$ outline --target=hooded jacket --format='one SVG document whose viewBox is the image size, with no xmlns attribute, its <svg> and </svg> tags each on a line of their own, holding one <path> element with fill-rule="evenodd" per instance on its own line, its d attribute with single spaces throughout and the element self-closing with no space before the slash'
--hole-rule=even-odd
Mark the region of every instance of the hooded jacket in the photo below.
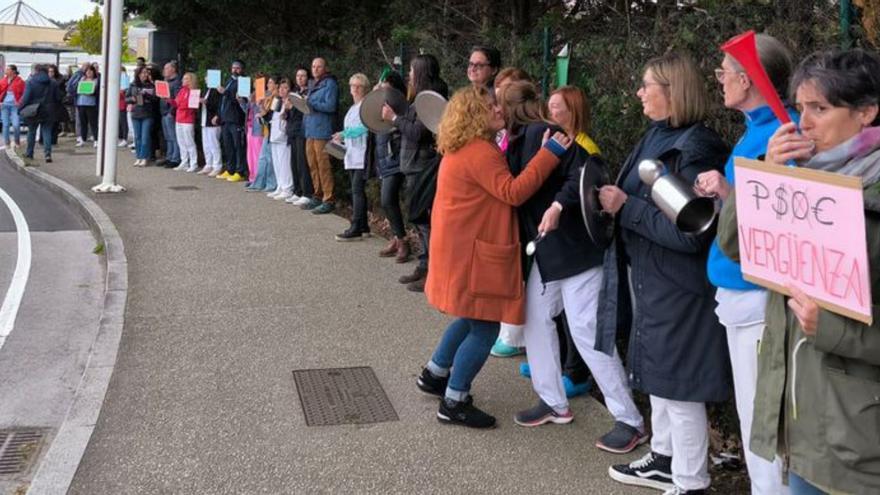
<svg viewBox="0 0 880 495">
<path fill-rule="evenodd" d="M 303 121 L 305 138 L 309 139 L 328 140 L 332 137 L 338 109 L 339 90 L 337 81 L 334 75 L 327 73 L 320 80 L 310 80 L 307 100 L 311 113 L 305 115 Z"/>
<path fill-rule="evenodd" d="M 23 108 L 31 104 L 36 103 L 40 104 L 38 111 L 35 117 L 25 120 L 26 124 L 45 123 L 54 122 L 58 112 L 57 108 L 62 102 L 63 95 L 57 82 L 49 77 L 47 72 L 36 72 L 28 81 L 19 108 Z"/>
</svg>

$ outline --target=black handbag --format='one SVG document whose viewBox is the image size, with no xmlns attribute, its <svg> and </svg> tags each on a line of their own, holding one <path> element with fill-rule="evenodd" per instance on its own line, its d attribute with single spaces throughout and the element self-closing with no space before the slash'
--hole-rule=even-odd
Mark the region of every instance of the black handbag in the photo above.
<svg viewBox="0 0 880 495">
<path fill-rule="evenodd" d="M 24 119 L 31 119 L 36 117 L 39 111 L 41 103 L 32 103 L 22 108 L 19 112 L 19 116 Z"/>
</svg>

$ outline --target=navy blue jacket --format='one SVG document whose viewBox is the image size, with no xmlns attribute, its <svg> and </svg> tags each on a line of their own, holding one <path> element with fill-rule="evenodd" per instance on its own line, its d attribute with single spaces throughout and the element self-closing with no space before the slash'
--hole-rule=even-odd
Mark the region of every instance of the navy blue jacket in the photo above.
<svg viewBox="0 0 880 495">
<path fill-rule="evenodd" d="M 246 119 L 246 115 L 244 110 L 239 102 L 237 97 L 238 87 L 238 82 L 237 77 L 231 77 L 225 84 L 225 90 L 221 97 L 220 110 L 220 119 L 222 124 L 231 124 L 240 126 L 244 126 Z"/>
<path fill-rule="evenodd" d="M 58 113 L 58 107 L 62 103 L 63 95 L 58 82 L 50 78 L 47 72 L 38 72 L 30 77 L 27 82 L 19 107 L 21 109 L 31 104 L 36 103 L 40 104 L 37 114 L 34 118 L 25 119 L 25 122 L 29 124 L 54 122 Z"/>
<path fill-rule="evenodd" d="M 714 289 L 709 282 L 705 269 L 709 248 L 715 233 L 715 228 L 696 236 L 683 234 L 655 205 L 650 194 L 650 187 L 638 179 L 638 164 L 644 159 L 658 159 L 687 183 L 693 183 L 698 174 L 710 170 L 722 170 L 729 150 L 716 133 L 700 124 L 676 128 L 669 127 L 665 122 L 654 122 L 625 162 L 616 184 L 627 193 L 628 198 L 616 216 L 617 234 L 605 257 L 603 287 L 600 294 L 596 348 L 611 355 L 618 331 L 627 331 L 627 318 L 632 314 L 627 363 L 632 387 L 647 394 L 678 401 L 713 402 L 727 400 L 732 389 L 730 366 L 725 333 L 715 314 Z M 632 290 L 636 299 L 636 311 L 631 312 L 627 305 L 629 297 L 627 270 L 631 271 Z"/>
</svg>

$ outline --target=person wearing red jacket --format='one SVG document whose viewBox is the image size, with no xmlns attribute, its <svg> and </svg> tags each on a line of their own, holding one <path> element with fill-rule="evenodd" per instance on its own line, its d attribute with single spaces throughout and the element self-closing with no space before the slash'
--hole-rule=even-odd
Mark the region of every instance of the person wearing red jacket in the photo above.
<svg viewBox="0 0 880 495">
<path fill-rule="evenodd" d="M 18 68 L 13 64 L 9 64 L 5 71 L 5 75 L 0 81 L 0 112 L 2 112 L 3 136 L 5 146 L 10 146 L 10 134 L 9 130 L 10 124 L 13 126 L 14 142 L 16 147 L 20 145 L 20 121 L 18 105 L 21 101 L 25 88 L 25 83 L 19 75 Z"/>
<path fill-rule="evenodd" d="M 198 154 L 195 140 L 194 127 L 198 105 L 194 108 L 190 108 L 189 102 L 192 91 L 199 91 L 199 84 L 196 74 L 187 71 L 183 76 L 181 89 L 173 100 L 169 99 L 168 103 L 175 113 L 175 128 L 178 145 L 180 149 L 180 165 L 173 169 L 179 171 L 196 172 L 198 168 Z"/>
</svg>

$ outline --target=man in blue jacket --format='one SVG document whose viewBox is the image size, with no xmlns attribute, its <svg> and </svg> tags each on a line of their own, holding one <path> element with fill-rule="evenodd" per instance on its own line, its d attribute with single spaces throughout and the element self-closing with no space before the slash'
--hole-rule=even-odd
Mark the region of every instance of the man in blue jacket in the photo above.
<svg viewBox="0 0 880 495">
<path fill-rule="evenodd" d="M 312 66 L 313 80 L 309 81 L 308 104 L 311 112 L 304 116 L 304 127 L 306 142 L 307 159 L 314 188 L 314 196 L 310 202 L 301 207 L 317 214 L 325 214 L 334 211 L 334 179 L 329 157 L 324 151 L 324 147 L 331 138 L 338 107 L 338 85 L 335 77 L 328 71 L 326 61 L 321 57 L 313 59 Z"/>
</svg>

